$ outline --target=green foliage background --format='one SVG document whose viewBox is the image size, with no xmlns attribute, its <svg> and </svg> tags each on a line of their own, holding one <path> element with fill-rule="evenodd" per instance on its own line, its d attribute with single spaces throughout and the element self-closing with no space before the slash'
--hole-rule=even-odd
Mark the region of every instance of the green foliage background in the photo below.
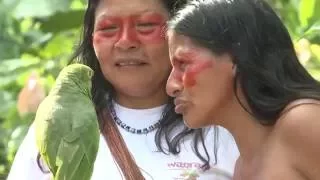
<svg viewBox="0 0 320 180">
<path fill-rule="evenodd" d="M 28 128 L 34 117 L 34 113 L 30 112 L 29 114 L 22 116 L 19 115 L 17 105 L 18 94 L 25 85 L 31 72 L 36 72 L 40 77 L 39 83 L 44 87 L 46 93 L 48 92 L 61 68 L 67 64 L 80 36 L 82 18 L 87 0 L 0 0 L 0 111 L 0 179 L 5 179 L 10 168 L 15 154 Z M 320 8 L 320 0 L 268 0 L 286 24 L 295 42 L 297 52 L 301 61 L 316 78 L 320 80 L 320 10 L 316 11 L 316 7 Z"/>
</svg>

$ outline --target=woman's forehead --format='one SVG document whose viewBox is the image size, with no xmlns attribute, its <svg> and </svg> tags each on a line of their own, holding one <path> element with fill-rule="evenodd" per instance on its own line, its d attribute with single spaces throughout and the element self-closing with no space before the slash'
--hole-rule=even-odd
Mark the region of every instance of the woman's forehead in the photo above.
<svg viewBox="0 0 320 180">
<path fill-rule="evenodd" d="M 157 13 L 162 14 L 165 16 L 168 16 L 168 11 L 163 4 L 161 0 L 130 0 L 129 4 L 127 0 L 102 0 L 98 5 L 97 9 L 96 10 L 96 17 L 103 16 L 123 16 L 138 15 L 147 12 L 153 12 Z"/>
</svg>

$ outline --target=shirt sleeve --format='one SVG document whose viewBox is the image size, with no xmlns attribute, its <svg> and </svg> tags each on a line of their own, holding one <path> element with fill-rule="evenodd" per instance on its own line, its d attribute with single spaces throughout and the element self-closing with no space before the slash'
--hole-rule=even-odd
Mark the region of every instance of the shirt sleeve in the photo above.
<svg viewBox="0 0 320 180">
<path fill-rule="evenodd" d="M 36 146 L 36 142 L 34 124 L 32 124 L 29 129 L 27 134 L 21 144 L 17 152 L 10 170 L 7 180 L 50 180 L 50 178 L 51 174 L 47 172 L 42 172 L 37 162 L 38 151 Z"/>
</svg>

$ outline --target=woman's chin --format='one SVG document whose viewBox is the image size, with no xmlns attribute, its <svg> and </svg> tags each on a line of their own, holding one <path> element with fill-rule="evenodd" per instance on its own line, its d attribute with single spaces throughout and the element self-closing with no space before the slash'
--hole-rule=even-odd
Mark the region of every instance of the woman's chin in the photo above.
<svg viewBox="0 0 320 180">
<path fill-rule="evenodd" d="M 201 128 L 204 127 L 200 125 L 202 124 L 198 123 L 199 121 L 193 118 L 188 117 L 184 116 L 183 117 L 184 123 L 188 128 L 195 129 Z"/>
<path fill-rule="evenodd" d="M 187 114 L 183 114 L 183 116 L 184 124 L 188 127 L 192 129 L 195 129 L 207 127 L 213 125 L 210 120 L 210 119 L 205 118 L 205 116 L 199 117 L 198 115 L 196 116 L 191 116 L 191 114 L 189 113 Z"/>
</svg>

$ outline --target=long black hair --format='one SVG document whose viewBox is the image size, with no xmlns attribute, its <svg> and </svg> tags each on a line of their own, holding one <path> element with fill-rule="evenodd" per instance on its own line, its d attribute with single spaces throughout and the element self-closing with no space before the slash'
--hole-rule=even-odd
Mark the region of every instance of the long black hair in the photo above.
<svg viewBox="0 0 320 180">
<path fill-rule="evenodd" d="M 180 151 L 180 142 L 187 136 L 193 136 L 193 148 L 196 154 L 204 164 L 203 166 L 204 170 L 209 168 L 210 157 L 205 144 L 204 139 L 205 129 L 190 129 L 185 126 L 182 120 L 182 116 L 175 113 L 174 108 L 173 100 L 171 97 L 163 112 L 160 127 L 156 130 L 155 141 L 156 145 L 161 152 L 168 154 L 178 154 Z M 81 41 L 79 46 L 76 50 L 73 57 L 74 60 L 89 66 L 95 71 L 92 81 L 92 97 L 97 110 L 97 114 L 100 114 L 106 110 L 107 102 L 106 95 L 109 94 L 114 95 L 113 88 L 111 84 L 105 79 L 103 75 L 92 45 L 92 35 L 94 27 L 96 9 L 99 3 L 99 0 L 89 0 L 87 9 L 85 13 L 83 31 Z M 186 3 L 186 0 L 161 0 L 161 1 L 168 11 L 169 15 Z M 214 127 L 214 140 L 211 141 L 216 143 L 214 145 L 215 163 L 217 158 L 217 145 L 216 147 L 218 129 Z M 100 127 L 104 126 L 105 119 L 99 118 Z M 200 153 L 199 148 L 201 145 L 204 150 L 205 154 Z M 177 134 L 177 129 L 181 129 Z M 161 143 L 164 139 L 165 144 Z"/>
<path fill-rule="evenodd" d="M 233 62 L 236 68 L 234 91 L 235 93 L 239 83 L 249 107 L 245 107 L 236 93 L 237 99 L 244 109 L 251 114 L 263 125 L 274 125 L 284 109 L 289 103 L 297 99 L 306 98 L 311 98 L 320 100 L 320 84 L 307 71 L 298 60 L 291 38 L 286 28 L 280 19 L 268 4 L 262 0 L 195 0 L 189 2 L 186 7 L 176 13 L 169 23 L 168 29 L 191 38 L 193 42 L 208 49 L 217 54 L 228 53 L 233 56 Z"/>
</svg>

